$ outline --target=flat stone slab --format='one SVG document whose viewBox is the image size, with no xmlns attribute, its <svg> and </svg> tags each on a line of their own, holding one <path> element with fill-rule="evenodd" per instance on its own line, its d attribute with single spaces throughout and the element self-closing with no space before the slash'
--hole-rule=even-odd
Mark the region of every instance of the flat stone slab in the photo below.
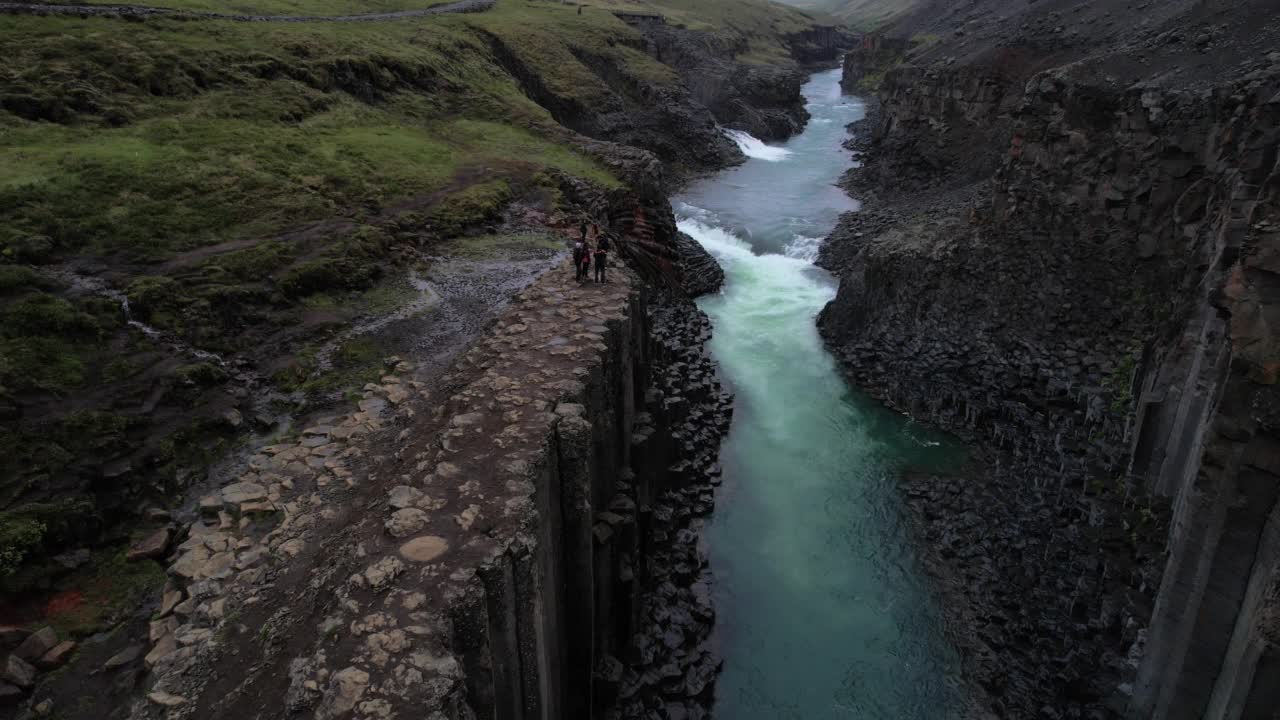
<svg viewBox="0 0 1280 720">
<path fill-rule="evenodd" d="M 263 500 L 267 499 L 267 490 L 261 484 L 246 482 L 230 484 L 222 489 L 221 496 L 223 503 L 228 506 L 237 507 L 243 503 Z"/>
<path fill-rule="evenodd" d="M 399 553 L 404 559 L 414 562 L 424 563 L 433 561 L 444 553 L 448 548 L 448 542 L 443 538 L 436 536 L 423 536 L 412 539 L 400 546 Z"/>
</svg>

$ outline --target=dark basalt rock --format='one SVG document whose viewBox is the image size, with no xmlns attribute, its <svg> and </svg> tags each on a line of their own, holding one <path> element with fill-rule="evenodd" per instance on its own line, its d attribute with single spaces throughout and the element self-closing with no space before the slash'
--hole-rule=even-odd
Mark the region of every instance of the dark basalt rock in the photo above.
<svg viewBox="0 0 1280 720">
<path fill-rule="evenodd" d="M 682 286 L 690 298 L 717 292 L 722 286 L 725 278 L 723 270 L 712 256 L 696 241 L 684 233 L 676 233 L 675 242 L 680 259 L 682 276 Z"/>
<path fill-rule="evenodd" d="M 641 596 L 639 620 L 622 674 L 612 662 L 596 669 L 608 688 L 618 687 L 617 718 L 677 717 L 706 718 L 710 711 L 713 683 L 721 662 L 706 648 L 715 619 L 708 589 L 712 582 L 705 549 L 699 541 L 705 518 L 712 510 L 712 485 L 720 471 L 717 463 L 720 440 L 728 429 L 732 412 L 731 396 L 723 392 L 716 377 L 716 367 L 705 346 L 712 332 L 708 318 L 688 299 L 671 293 L 650 305 L 649 319 L 654 346 L 653 388 L 646 397 L 647 413 L 640 417 L 653 425 L 636 429 L 633 455 L 667 463 L 664 482 L 651 488 L 655 498 L 637 509 L 650 529 L 650 544 L 642 549 L 637 570 L 647 591 Z"/>
<path fill-rule="evenodd" d="M 910 475 L 902 485 L 980 704 L 999 717 L 1263 717 L 1278 679 L 1272 667 L 1276 595 L 1259 591 L 1280 584 L 1280 545 L 1263 516 L 1276 512 L 1280 467 L 1227 460 L 1277 443 L 1275 374 L 1268 371 L 1271 325 L 1251 320 L 1272 314 L 1270 258 L 1280 240 L 1276 187 L 1280 172 L 1280 55 L 1198 63 L 1193 77 L 1146 79 L 1149 66 L 1183 67 L 1168 33 L 1184 3 L 1169 3 L 1168 27 L 1154 27 L 1115 50 L 1042 72 L 1063 58 L 1026 55 L 1025 49 L 975 54 L 962 64 L 922 49 L 924 59 L 887 71 L 880 86 L 877 112 L 857 144 L 863 164 L 845 182 L 869 202 L 863 213 L 843 219 L 824 250 L 821 263 L 842 275 L 838 296 L 820 315 L 820 330 L 852 380 L 892 406 L 982 445 L 972 463 L 948 476 Z M 1263 4 L 1246 2 L 1216 33 L 1261 39 L 1247 18 Z"/>
</svg>

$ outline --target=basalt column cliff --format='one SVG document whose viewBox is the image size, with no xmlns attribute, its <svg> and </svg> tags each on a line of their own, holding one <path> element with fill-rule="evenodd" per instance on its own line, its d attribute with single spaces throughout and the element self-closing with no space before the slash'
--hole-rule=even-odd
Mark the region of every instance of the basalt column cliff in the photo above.
<svg viewBox="0 0 1280 720">
<path fill-rule="evenodd" d="M 957 8 L 933 2 L 847 56 L 845 85 L 874 96 L 871 120 L 855 130 L 864 165 L 845 178 L 868 201 L 864 212 L 847 216 L 824 250 L 823 263 L 841 275 L 839 295 L 821 316 L 821 330 L 853 379 L 892 405 L 976 441 L 981 448 L 963 477 L 909 476 L 905 486 L 981 706 L 999 717 L 1274 718 L 1280 705 L 1280 472 L 1276 335 L 1280 234 L 1280 61 L 1274 3 L 1004 3 L 991 0 Z"/>
</svg>

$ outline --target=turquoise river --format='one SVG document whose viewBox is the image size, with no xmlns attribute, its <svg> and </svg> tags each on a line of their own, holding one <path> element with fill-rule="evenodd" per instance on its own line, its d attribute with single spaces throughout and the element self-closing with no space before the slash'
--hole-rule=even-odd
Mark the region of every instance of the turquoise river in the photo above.
<svg viewBox="0 0 1280 720">
<path fill-rule="evenodd" d="M 708 533 L 717 604 L 716 645 L 725 662 L 717 687 L 714 715 L 718 720 L 943 720 L 957 704 L 956 659 L 941 634 L 939 614 L 913 555 L 893 477 L 898 469 L 954 463 L 956 449 L 847 386 L 816 333 L 815 316 L 836 292 L 834 279 L 812 264 L 820 241 L 831 229 L 840 213 L 858 208 L 834 183 L 854 159 L 840 144 L 848 137 L 845 125 L 863 116 L 862 103 L 839 92 L 839 70 L 816 73 L 803 89 L 812 118 L 804 132 L 784 144 L 770 147 L 743 133 L 730 133 L 750 158 L 742 165 L 695 183 L 675 200 L 681 228 L 716 256 L 728 276 L 723 291 L 700 302 L 714 322 L 713 352 L 736 399 L 734 423 L 721 453 L 726 477 Z"/>
</svg>

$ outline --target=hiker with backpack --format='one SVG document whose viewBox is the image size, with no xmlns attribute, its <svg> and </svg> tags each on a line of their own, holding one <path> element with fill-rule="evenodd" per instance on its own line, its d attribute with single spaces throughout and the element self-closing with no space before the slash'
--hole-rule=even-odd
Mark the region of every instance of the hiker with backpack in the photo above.
<svg viewBox="0 0 1280 720">
<path fill-rule="evenodd" d="M 611 248 L 611 244 L 607 235 L 600 234 L 598 226 L 593 225 L 593 230 L 596 234 L 596 243 L 594 254 L 595 282 L 600 283 L 606 282 L 607 255 Z"/>
</svg>

